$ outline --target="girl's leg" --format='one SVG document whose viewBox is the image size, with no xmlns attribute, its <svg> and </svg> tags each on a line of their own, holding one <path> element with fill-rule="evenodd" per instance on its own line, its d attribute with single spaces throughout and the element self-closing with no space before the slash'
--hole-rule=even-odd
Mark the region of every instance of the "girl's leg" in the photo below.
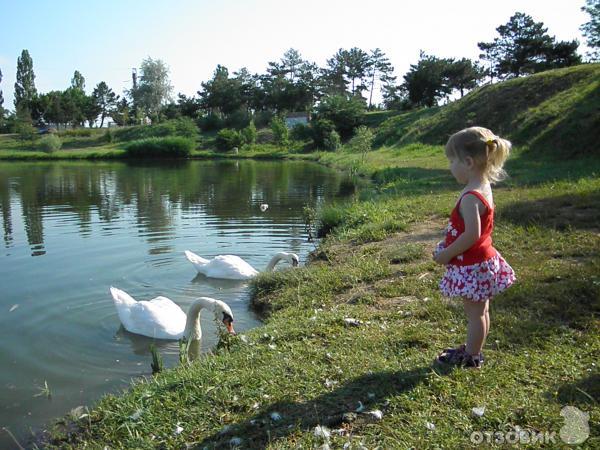
<svg viewBox="0 0 600 450">
<path fill-rule="evenodd" d="M 489 323 L 486 319 L 486 312 L 488 305 L 488 301 L 482 302 L 475 302 L 464 299 L 464 309 L 468 319 L 467 330 L 467 334 L 466 353 L 472 355 L 477 355 L 481 352 L 488 328 Z"/>
<path fill-rule="evenodd" d="M 485 304 L 486 304 L 485 307 L 484 315 L 485 319 L 485 334 L 484 343 L 489 333 L 490 327 L 489 308 L 489 301 L 486 301 Z"/>
</svg>

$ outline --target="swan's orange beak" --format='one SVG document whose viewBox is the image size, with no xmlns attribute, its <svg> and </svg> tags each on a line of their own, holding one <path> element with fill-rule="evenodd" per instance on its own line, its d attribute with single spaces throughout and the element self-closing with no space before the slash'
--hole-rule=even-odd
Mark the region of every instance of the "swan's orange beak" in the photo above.
<svg viewBox="0 0 600 450">
<path fill-rule="evenodd" d="M 235 335 L 236 333 L 232 325 L 232 320 L 228 318 L 227 318 L 223 320 L 223 322 L 227 330 L 230 334 Z"/>
</svg>

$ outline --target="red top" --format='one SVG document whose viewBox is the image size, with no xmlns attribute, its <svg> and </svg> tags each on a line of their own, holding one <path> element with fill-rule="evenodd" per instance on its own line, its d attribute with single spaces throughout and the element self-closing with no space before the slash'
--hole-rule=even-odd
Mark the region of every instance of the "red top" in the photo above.
<svg viewBox="0 0 600 450">
<path fill-rule="evenodd" d="M 484 196 L 478 192 L 474 191 L 468 191 L 459 199 L 451 214 L 449 223 L 446 230 L 445 245 L 446 248 L 456 240 L 465 230 L 465 224 L 459 210 L 461 201 L 464 196 L 471 194 L 475 196 L 483 203 L 486 208 L 485 213 L 480 216 L 481 226 L 481 234 L 479 238 L 468 250 L 449 261 L 449 264 L 461 266 L 477 264 L 496 256 L 497 252 L 492 245 L 492 238 L 494 211 Z"/>
</svg>

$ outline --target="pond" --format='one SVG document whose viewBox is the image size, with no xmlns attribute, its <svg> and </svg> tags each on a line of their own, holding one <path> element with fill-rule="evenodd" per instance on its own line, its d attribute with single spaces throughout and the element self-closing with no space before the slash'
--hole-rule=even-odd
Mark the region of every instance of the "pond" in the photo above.
<svg viewBox="0 0 600 450">
<path fill-rule="evenodd" d="M 355 187 L 338 173 L 312 163 L 252 161 L 189 161 L 150 163 L 96 162 L 0 162 L 0 208 L 2 215 L 2 240 L 0 244 L 0 368 L 0 427 L 6 427 L 23 440 L 33 430 L 81 405 L 91 405 L 103 394 L 125 389 L 133 378 L 151 374 L 149 349 L 154 340 L 126 332 L 121 326 L 108 287 L 116 286 L 142 301 L 161 295 L 171 298 L 186 311 L 195 297 L 206 296 L 226 301 L 234 311 L 236 332 L 241 333 L 261 323 L 249 308 L 248 285 L 242 282 L 211 279 L 199 275 L 183 254 L 186 249 L 208 258 L 223 254 L 237 254 L 261 271 L 277 251 L 290 251 L 299 254 L 302 266 L 315 243 L 308 242 L 301 211 L 306 204 L 315 207 L 352 193 Z M 167 368 L 178 364 L 179 352 L 178 342 L 155 341 Z M 216 344 L 214 320 L 206 314 L 202 318 L 203 339 L 200 348 L 205 352 Z M 15 444 L 4 431 L 0 432 L 0 448 L 10 448 Z M 260 204 L 269 204 L 265 212 Z"/>
</svg>

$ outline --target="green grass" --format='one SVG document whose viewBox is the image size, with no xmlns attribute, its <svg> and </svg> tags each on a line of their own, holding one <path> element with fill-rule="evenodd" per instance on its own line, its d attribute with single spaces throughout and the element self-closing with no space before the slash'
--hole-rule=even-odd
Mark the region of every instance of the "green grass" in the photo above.
<svg viewBox="0 0 600 450">
<path fill-rule="evenodd" d="M 443 371 L 430 364 L 440 349 L 464 340 L 464 316 L 461 305 L 442 299 L 436 286 L 444 269 L 434 264 L 429 256 L 459 190 L 445 167 L 442 147 L 387 148 L 369 154 L 361 173 L 374 181 L 373 189 L 360 200 L 324 210 L 320 215 L 335 224 L 307 267 L 262 275 L 252 283 L 252 305 L 266 317 L 266 324 L 195 362 L 135 383 L 124 395 L 104 397 L 90 412 L 90 417 L 76 423 L 76 429 L 57 425 L 45 446 L 65 448 L 101 447 L 150 448 L 229 448 L 232 438 L 242 438 L 241 448 L 293 449 L 315 447 L 325 442 L 313 432 L 318 424 L 340 432 L 329 437 L 330 447 L 407 448 L 469 448 L 471 433 L 523 430 L 556 432 L 556 446 L 560 446 L 561 408 L 570 404 L 590 413 L 591 435 L 584 448 L 600 446 L 600 382 L 597 357 L 600 351 L 600 309 L 599 160 L 531 160 L 527 151 L 517 150 L 509 168 L 512 177 L 494 191 L 498 212 L 494 243 L 517 272 L 518 283 L 491 303 L 492 328 L 485 350 L 487 363 L 479 373 L 465 370 Z M 350 171 L 353 154 L 319 154 L 322 161 Z M 355 412 L 360 400 L 367 410 L 382 410 L 383 420 Z M 473 416 L 472 408 L 486 406 L 483 417 Z M 345 317 L 361 321 L 359 326 L 346 325 Z M 282 419 L 271 418 L 276 411 Z"/>
<path fill-rule="evenodd" d="M 597 106 L 600 102 L 600 64 L 588 64 L 568 68 L 549 71 L 478 88 L 460 100 L 440 108 L 421 109 L 390 118 L 380 126 L 376 143 L 403 145 L 412 142 L 421 142 L 442 145 L 453 132 L 472 125 L 484 126 L 522 146 L 528 146 L 538 154 L 570 155 L 598 155 L 600 135 L 600 113 Z"/>
</svg>

